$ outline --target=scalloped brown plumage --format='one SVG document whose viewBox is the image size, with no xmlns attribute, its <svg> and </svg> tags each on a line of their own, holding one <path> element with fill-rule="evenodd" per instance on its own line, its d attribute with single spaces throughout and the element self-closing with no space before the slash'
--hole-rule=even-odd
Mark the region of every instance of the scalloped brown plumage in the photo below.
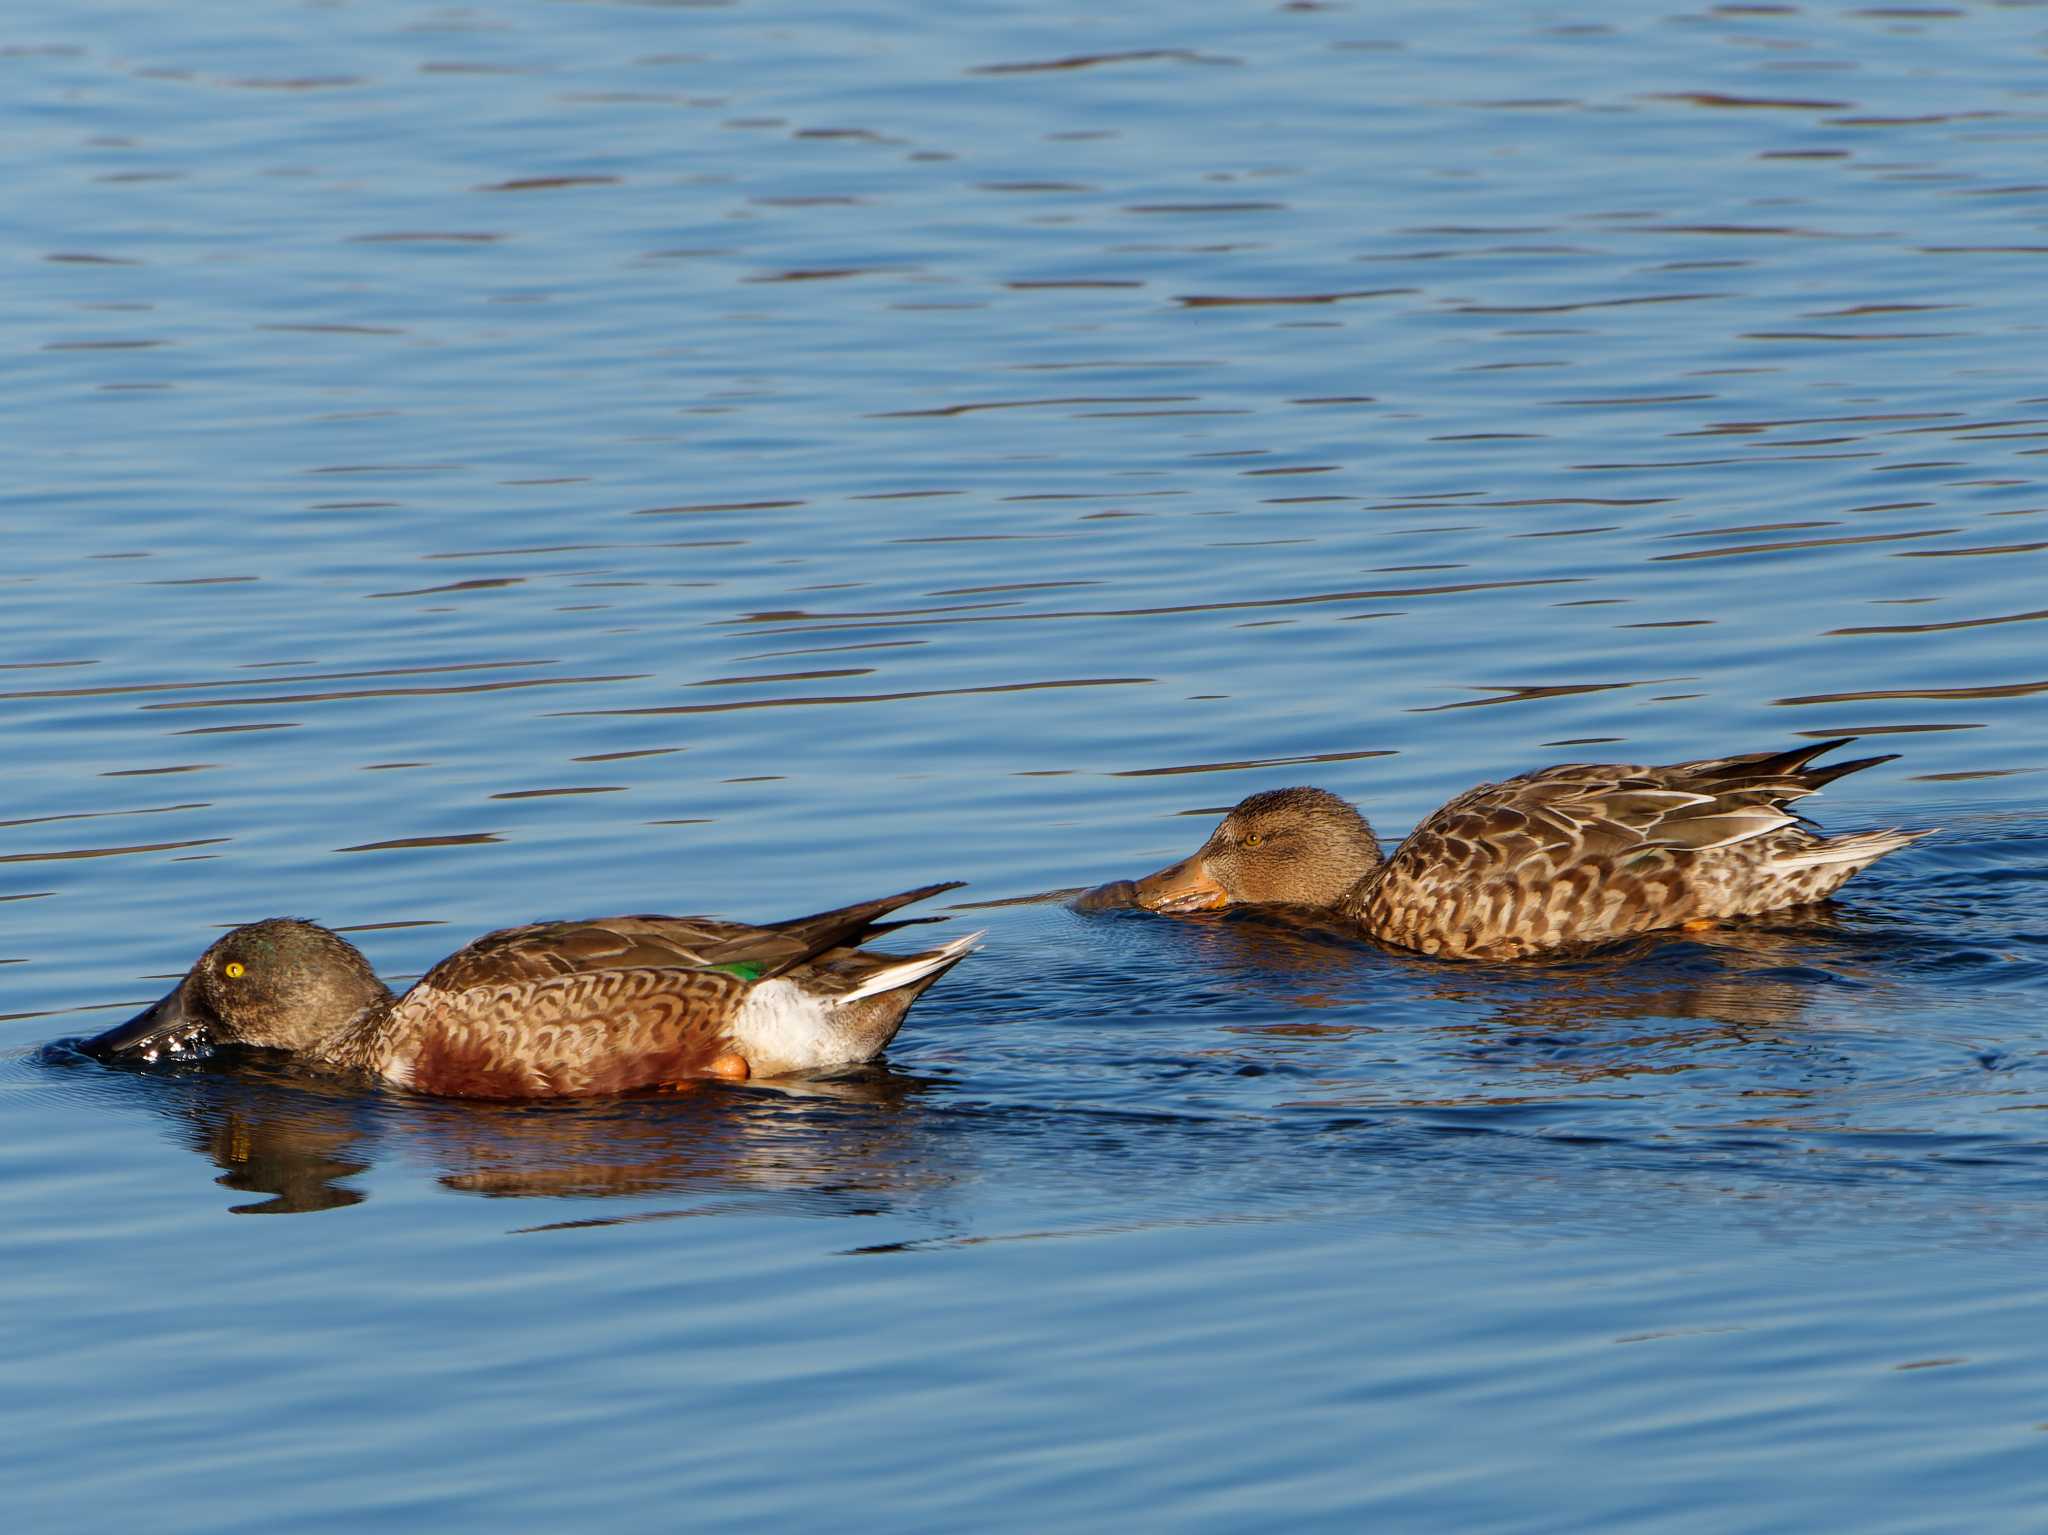
<svg viewBox="0 0 2048 1535">
<path fill-rule="evenodd" d="M 1138 882 L 1135 900 L 1157 910 L 1194 910 L 1248 901 L 1332 909 L 1383 941 L 1447 958 L 1513 959 L 1663 928 L 1763 912 L 1822 899 L 1874 860 L 1927 834 L 1890 829 L 1826 838 L 1786 806 L 1847 774 L 1894 759 L 1891 754 L 1811 767 L 1812 759 L 1854 740 L 1853 736 L 1795 748 L 1657 766 L 1566 764 L 1475 787 L 1431 814 L 1387 857 L 1355 808 L 1323 790 L 1299 787 L 1254 794 L 1235 807 L 1195 854 Z"/>
</svg>

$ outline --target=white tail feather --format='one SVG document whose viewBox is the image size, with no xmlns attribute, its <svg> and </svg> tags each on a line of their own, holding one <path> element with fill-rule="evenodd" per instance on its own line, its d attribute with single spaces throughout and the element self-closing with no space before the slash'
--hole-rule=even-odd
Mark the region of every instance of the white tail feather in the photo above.
<svg viewBox="0 0 2048 1535">
<path fill-rule="evenodd" d="M 1933 829 L 1910 831 L 1891 828 L 1822 841 L 1801 852 L 1772 858 L 1769 867 L 1782 870 L 1847 864 L 1864 865 L 1888 853 L 1932 834 Z"/>
<path fill-rule="evenodd" d="M 932 951 L 905 959 L 900 963 L 875 972 L 857 987 L 835 1000 L 842 1004 L 891 991 L 924 978 L 952 964 L 977 947 L 986 930 L 980 930 L 965 935 Z"/>
</svg>

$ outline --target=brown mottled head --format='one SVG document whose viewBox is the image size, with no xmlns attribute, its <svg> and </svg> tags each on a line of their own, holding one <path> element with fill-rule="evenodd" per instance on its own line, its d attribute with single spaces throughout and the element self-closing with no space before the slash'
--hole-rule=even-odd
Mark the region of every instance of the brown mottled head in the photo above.
<svg viewBox="0 0 2048 1535">
<path fill-rule="evenodd" d="M 1243 903 L 1331 907 L 1383 861 L 1371 827 L 1352 805 L 1332 793 L 1309 786 L 1258 792 L 1237 804 L 1195 854 L 1136 883 L 1136 903 L 1157 910 L 1190 911 Z"/>
<path fill-rule="evenodd" d="M 209 947 L 175 988 L 142 1014 L 88 1042 L 85 1049 L 104 1058 L 138 1054 L 153 1060 L 159 1051 L 203 1043 L 238 1043 L 320 1056 L 366 1008 L 389 1000 L 390 994 L 355 947 L 322 926 L 294 919 L 274 918 L 234 928 Z"/>
</svg>

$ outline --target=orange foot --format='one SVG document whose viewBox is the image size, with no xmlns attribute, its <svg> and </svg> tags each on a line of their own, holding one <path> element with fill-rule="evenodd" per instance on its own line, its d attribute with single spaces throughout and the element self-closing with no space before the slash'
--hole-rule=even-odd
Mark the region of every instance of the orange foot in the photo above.
<svg viewBox="0 0 2048 1535">
<path fill-rule="evenodd" d="M 1685 921 L 1681 925 L 1682 931 L 1695 932 L 1704 931 L 1712 928 L 1717 925 L 1715 919 L 1703 918 L 1696 918 Z"/>
<path fill-rule="evenodd" d="M 736 1081 L 746 1081 L 751 1075 L 749 1063 L 743 1056 L 733 1051 L 725 1051 L 712 1060 L 706 1068 L 707 1075 L 727 1080 Z"/>
</svg>

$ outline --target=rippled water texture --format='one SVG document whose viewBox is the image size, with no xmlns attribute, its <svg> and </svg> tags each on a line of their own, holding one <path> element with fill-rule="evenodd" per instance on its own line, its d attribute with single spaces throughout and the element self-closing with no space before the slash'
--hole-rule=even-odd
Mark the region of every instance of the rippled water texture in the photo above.
<svg viewBox="0 0 2048 1535">
<path fill-rule="evenodd" d="M 2047 11 L 2038 6 L 1028 5 L 21 3 L 0 18 L 5 471 L 0 509 L 0 1411 L 10 1528 L 186 1531 L 495 1528 L 1009 1528 L 2032 1531 L 2048 1486 L 2048 1168 L 2041 1022 L 2048 981 Z M 504 922 L 650 908 L 777 918 L 951 877 L 988 945 L 922 1001 L 884 1065 L 829 1081 L 536 1108 L 441 1103 L 245 1062 L 108 1071 L 64 1047 L 155 997 L 222 925 L 285 912 L 348 928 L 394 981 Z M 1179 920 L 1013 899 L 1138 873 L 1184 854 L 1247 791 L 1314 781 L 1358 800 L 1392 837 L 1467 784 L 1559 760 L 1665 761 L 1854 734 L 1899 757 L 1812 802 L 1828 827 L 1939 826 L 1813 922 L 1762 922 L 1539 967 L 1444 966 L 1255 913 Z"/>
</svg>

